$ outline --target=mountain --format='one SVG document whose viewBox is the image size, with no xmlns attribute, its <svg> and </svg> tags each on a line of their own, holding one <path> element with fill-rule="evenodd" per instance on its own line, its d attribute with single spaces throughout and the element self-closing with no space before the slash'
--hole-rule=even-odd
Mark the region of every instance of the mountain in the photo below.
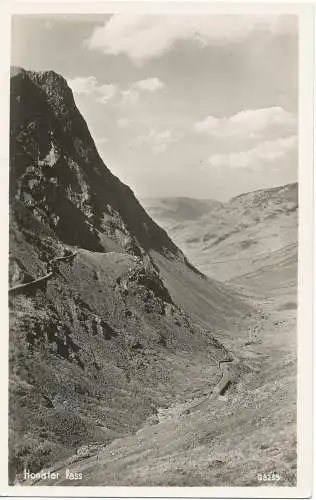
<svg viewBox="0 0 316 500">
<path fill-rule="evenodd" d="M 137 431 L 145 423 L 156 419 L 159 408 L 168 408 L 173 402 L 210 389 L 218 383 L 219 360 L 234 360 L 234 375 L 249 368 L 246 360 L 240 359 L 233 352 L 233 332 L 241 330 L 254 314 L 254 306 L 220 282 L 207 278 L 191 264 L 165 231 L 152 220 L 127 186 L 111 173 L 100 158 L 86 123 L 76 107 L 72 93 L 64 78 L 52 71 L 34 72 L 14 67 L 11 79 L 10 162 L 10 229 L 9 294 L 10 316 L 9 455 L 10 482 L 20 481 L 23 468 L 36 472 L 93 446 L 97 449 Z"/>
<path fill-rule="evenodd" d="M 280 281 L 282 272 L 284 277 L 284 271 L 288 276 L 288 284 L 296 283 L 297 262 L 298 218 L 298 186 L 296 182 L 288 185 L 241 194 L 233 198 L 229 202 L 215 206 L 207 213 L 203 214 L 195 220 L 179 224 L 177 216 L 171 221 L 171 217 L 159 218 L 160 224 L 167 229 L 174 240 L 196 266 L 209 276 L 221 280 L 231 280 L 253 289 L 262 289 L 263 283 L 267 292 Z M 155 218 L 155 206 L 153 202 L 147 207 L 150 214 Z M 156 204 L 160 208 L 160 199 Z"/>
<path fill-rule="evenodd" d="M 171 228 L 175 225 L 188 222 L 189 221 L 195 221 L 205 214 L 209 214 L 215 207 L 221 206 L 221 203 L 217 201 L 209 199 L 197 199 L 186 197 L 163 197 L 161 198 L 143 198 L 142 201 L 146 209 L 154 220 L 160 224 L 162 223 L 165 228 L 168 224 Z"/>
<path fill-rule="evenodd" d="M 80 246 L 93 251 L 125 250 L 132 249 L 134 254 L 141 255 L 143 250 L 153 249 L 183 260 L 183 256 L 164 231 L 151 220 L 135 198 L 130 188 L 122 183 L 106 168 L 97 151 L 84 119 L 78 112 L 70 89 L 64 79 L 53 72 L 38 73 L 15 70 L 11 88 L 11 153 L 10 192 L 11 198 L 16 198 L 33 211 L 36 208 L 38 218 L 67 244 Z"/>
</svg>

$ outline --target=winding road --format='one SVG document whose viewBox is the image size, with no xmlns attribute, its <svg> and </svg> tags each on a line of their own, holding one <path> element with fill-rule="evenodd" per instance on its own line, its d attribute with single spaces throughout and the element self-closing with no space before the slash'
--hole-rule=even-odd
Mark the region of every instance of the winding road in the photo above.
<svg viewBox="0 0 316 500">
<path fill-rule="evenodd" d="M 29 282 L 16 285 L 8 289 L 9 294 L 13 294 L 25 291 L 27 289 L 33 288 L 38 286 L 45 282 L 54 275 L 53 265 L 58 261 L 63 261 L 74 258 L 78 252 L 74 251 L 73 253 L 59 257 L 54 258 L 48 261 L 47 267 L 49 272 L 45 275 L 41 277 Z"/>
<path fill-rule="evenodd" d="M 233 378 L 231 373 L 225 369 L 224 370 L 220 367 L 224 362 L 229 364 L 233 362 L 232 358 L 228 359 L 220 360 L 218 363 L 219 368 L 221 371 L 221 377 L 220 381 L 216 384 L 215 388 L 212 389 L 203 400 L 191 406 L 183 411 L 181 415 L 185 414 L 192 413 L 192 410 L 195 411 L 201 407 L 205 402 L 209 400 L 213 400 L 223 393 L 228 386 L 233 382 Z"/>
</svg>

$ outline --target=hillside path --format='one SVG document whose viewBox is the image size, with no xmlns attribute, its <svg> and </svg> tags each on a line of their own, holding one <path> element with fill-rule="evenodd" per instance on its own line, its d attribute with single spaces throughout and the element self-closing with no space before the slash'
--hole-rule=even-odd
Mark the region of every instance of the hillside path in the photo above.
<svg viewBox="0 0 316 500">
<path fill-rule="evenodd" d="M 45 275 L 32 281 L 26 283 L 22 283 L 9 288 L 8 292 L 10 294 L 22 292 L 27 289 L 41 284 L 46 281 L 54 275 L 54 271 L 52 270 Z M 50 260 L 49 261 L 47 265 L 48 270 L 53 268 L 53 264 L 58 261 L 64 261 L 75 257 L 77 253 L 77 251 L 75 251 L 71 254 L 54 258 Z"/>
</svg>

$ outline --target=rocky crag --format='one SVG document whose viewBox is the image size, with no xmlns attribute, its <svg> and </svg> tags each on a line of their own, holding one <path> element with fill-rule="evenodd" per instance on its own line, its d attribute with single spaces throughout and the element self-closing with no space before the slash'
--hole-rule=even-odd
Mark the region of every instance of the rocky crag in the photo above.
<svg viewBox="0 0 316 500">
<path fill-rule="evenodd" d="M 221 284 L 210 280 L 193 267 L 163 229 L 149 217 L 130 189 L 109 171 L 100 157 L 84 120 L 77 108 L 66 80 L 52 71 L 36 73 L 13 67 L 11 81 L 10 171 L 10 242 L 9 287 L 16 291 L 9 294 L 10 318 L 10 381 L 9 462 L 10 482 L 14 483 L 26 467 L 34 472 L 72 454 L 83 445 L 103 446 L 118 437 L 134 433 L 146 420 L 155 417 L 158 408 L 168 407 L 176 398 L 215 384 L 218 361 L 228 355 L 217 331 L 229 331 L 237 314 L 240 320 L 249 316 L 253 310 Z M 31 283 L 16 290 L 17 285 Z"/>
</svg>

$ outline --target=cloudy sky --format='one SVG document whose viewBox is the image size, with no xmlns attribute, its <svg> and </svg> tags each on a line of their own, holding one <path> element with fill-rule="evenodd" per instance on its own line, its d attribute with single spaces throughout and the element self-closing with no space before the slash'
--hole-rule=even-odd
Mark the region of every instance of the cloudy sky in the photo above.
<svg viewBox="0 0 316 500">
<path fill-rule="evenodd" d="M 35 70 L 53 69 L 65 77 L 74 93 L 76 104 L 86 120 L 102 157 L 109 168 L 134 190 L 139 197 L 154 196 L 186 196 L 225 200 L 241 192 L 297 181 L 297 83 L 298 75 L 296 18 L 289 16 L 271 16 L 263 17 L 206 15 L 202 16 L 156 15 L 150 16 L 116 14 L 112 15 L 52 16 L 14 16 L 12 28 L 12 64 Z"/>
</svg>

